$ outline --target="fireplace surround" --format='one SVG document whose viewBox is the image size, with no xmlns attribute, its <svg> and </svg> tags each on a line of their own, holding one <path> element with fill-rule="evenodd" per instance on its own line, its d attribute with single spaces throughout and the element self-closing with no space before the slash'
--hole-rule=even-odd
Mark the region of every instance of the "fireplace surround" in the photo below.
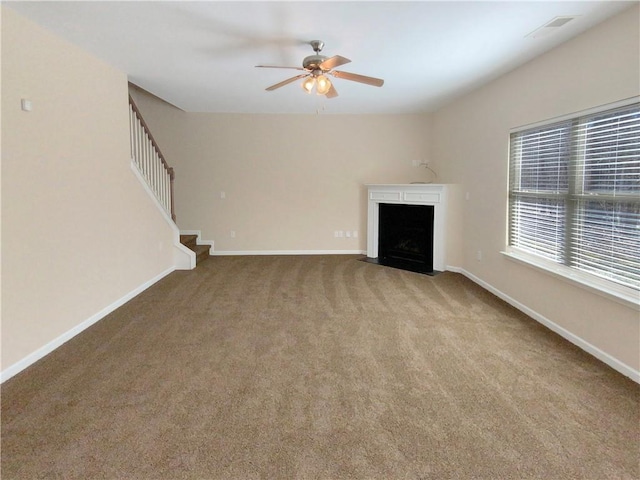
<svg viewBox="0 0 640 480">
<path fill-rule="evenodd" d="M 445 271 L 445 245 L 448 185 L 438 184 L 367 184 L 368 202 L 367 245 L 367 257 L 371 260 L 379 258 L 380 238 L 380 204 L 401 205 L 425 205 L 433 207 L 432 267 L 434 271 Z"/>
</svg>

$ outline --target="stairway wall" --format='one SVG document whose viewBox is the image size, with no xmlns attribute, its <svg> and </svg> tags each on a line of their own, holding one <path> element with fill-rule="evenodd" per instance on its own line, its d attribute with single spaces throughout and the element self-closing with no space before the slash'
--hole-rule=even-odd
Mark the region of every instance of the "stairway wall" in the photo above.
<svg viewBox="0 0 640 480">
<path fill-rule="evenodd" d="M 129 297 L 170 272 L 174 262 L 173 233 L 131 171 L 128 125 L 127 75 L 29 21 L 6 6 L 2 6 L 2 379 L 27 365 L 102 316 Z M 34 106 L 30 113 L 20 110 L 20 98 L 29 98 Z"/>
</svg>

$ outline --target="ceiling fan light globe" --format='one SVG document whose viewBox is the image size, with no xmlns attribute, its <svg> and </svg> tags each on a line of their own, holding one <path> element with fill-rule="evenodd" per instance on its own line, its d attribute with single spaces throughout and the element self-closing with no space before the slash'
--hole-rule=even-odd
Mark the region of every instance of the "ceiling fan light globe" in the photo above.
<svg viewBox="0 0 640 480">
<path fill-rule="evenodd" d="M 303 81 L 301 85 L 304 91 L 310 94 L 316 82 L 315 78 L 313 77 L 308 77 Z"/>
<path fill-rule="evenodd" d="M 317 82 L 317 94 L 320 95 L 325 95 L 330 89 L 332 85 L 330 81 L 327 77 L 323 75 L 319 75 L 316 80 Z"/>
</svg>

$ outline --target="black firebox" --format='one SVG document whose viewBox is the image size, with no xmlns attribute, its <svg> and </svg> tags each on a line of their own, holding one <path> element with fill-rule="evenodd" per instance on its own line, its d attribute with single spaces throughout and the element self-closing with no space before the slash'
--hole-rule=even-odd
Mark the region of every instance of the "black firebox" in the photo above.
<svg viewBox="0 0 640 480">
<path fill-rule="evenodd" d="M 433 263 L 434 211 L 434 206 L 424 205 L 390 204 L 379 204 L 379 226 L 378 259 L 379 264 L 421 273 L 434 274 Z"/>
</svg>

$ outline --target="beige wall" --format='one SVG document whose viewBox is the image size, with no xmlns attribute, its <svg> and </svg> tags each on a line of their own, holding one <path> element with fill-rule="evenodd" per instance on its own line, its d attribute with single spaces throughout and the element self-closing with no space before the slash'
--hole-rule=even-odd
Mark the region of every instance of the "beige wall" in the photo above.
<svg viewBox="0 0 640 480">
<path fill-rule="evenodd" d="M 81 324 L 143 284 L 171 268 L 173 263 L 172 232 L 131 171 L 128 130 L 127 79 L 125 75 L 46 31 L 6 7 L 2 8 L 2 371 L 10 367 Z M 33 112 L 20 111 L 20 98 L 29 98 L 33 103 Z"/>
<path fill-rule="evenodd" d="M 181 229 L 202 230 L 204 239 L 215 240 L 215 251 L 316 251 L 366 251 L 366 183 L 404 183 L 433 180 L 426 169 L 413 167 L 412 160 L 427 160 L 430 140 L 428 115 L 259 115 L 185 113 L 135 89 L 133 95 L 161 148 L 176 169 L 176 195 L 178 223 Z M 358 231 L 359 238 L 334 238 L 335 230 Z M 236 237 L 231 239 L 230 230 L 236 231 Z"/>
<path fill-rule="evenodd" d="M 634 96 L 640 93 L 639 7 L 634 7 L 504 76 L 443 108 L 433 115 L 433 144 L 432 157 L 443 182 L 460 182 L 471 199 L 464 203 L 464 237 L 462 266 L 477 277 L 636 370 L 640 369 L 640 317 L 637 311 L 505 258 L 500 253 L 505 247 L 506 237 L 508 143 L 510 128 L 559 116 Z M 476 261 L 477 250 L 482 250 L 483 261 Z"/>
</svg>

